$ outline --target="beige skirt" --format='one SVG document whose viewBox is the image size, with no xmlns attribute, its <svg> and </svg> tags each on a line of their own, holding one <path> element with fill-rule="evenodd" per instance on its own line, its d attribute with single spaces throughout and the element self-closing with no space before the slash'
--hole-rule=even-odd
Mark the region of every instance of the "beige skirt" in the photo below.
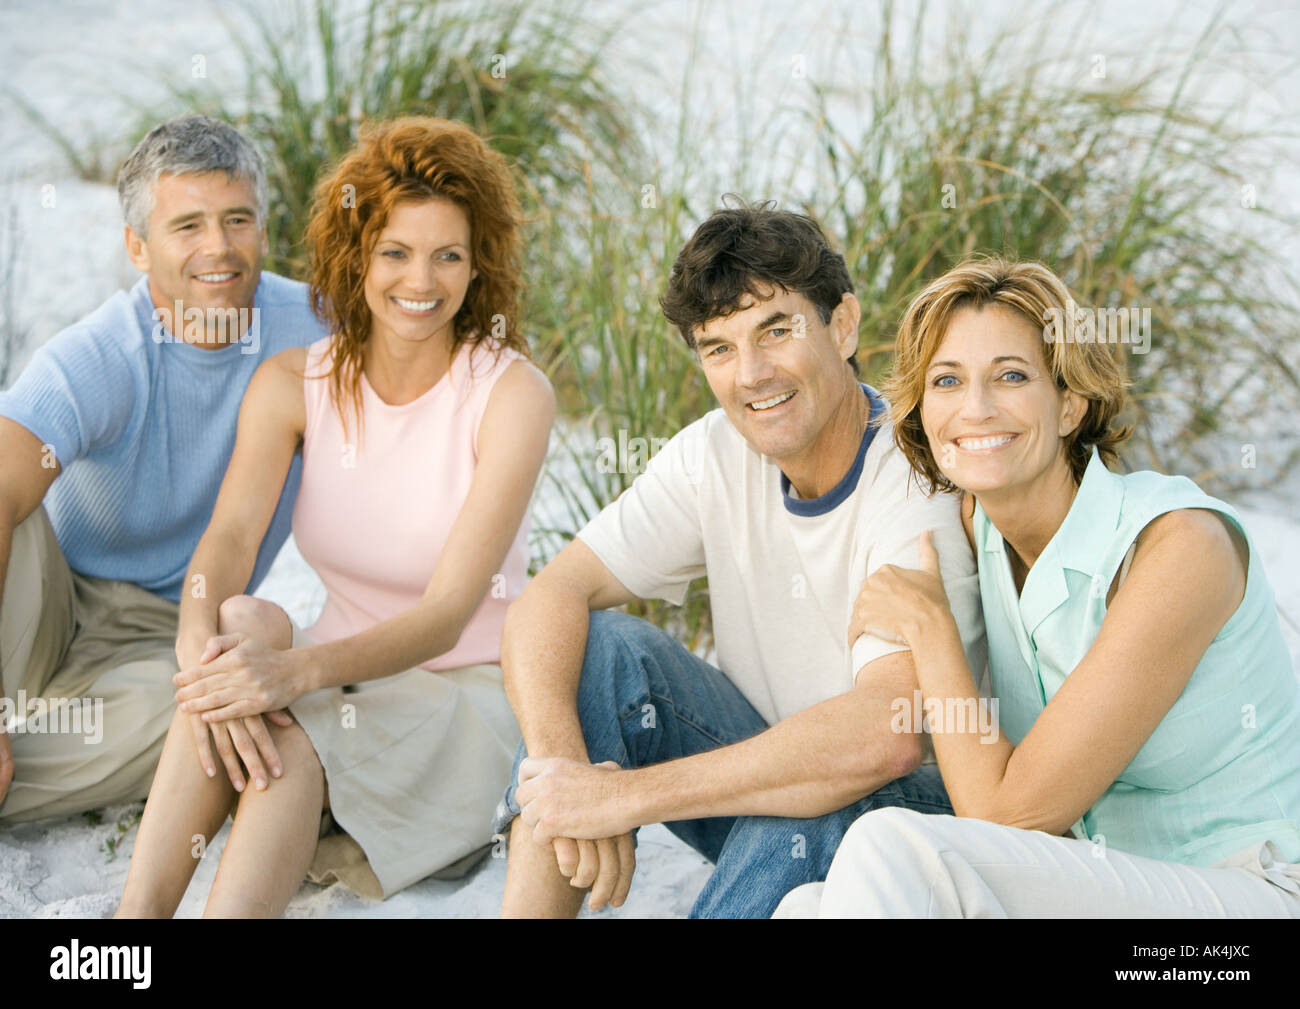
<svg viewBox="0 0 1300 1009">
<path fill-rule="evenodd" d="M 308 878 L 317 883 L 343 882 L 362 896 L 384 898 L 434 873 L 446 877 L 468 870 L 492 841 L 491 826 L 494 810 L 506 787 L 520 734 L 505 695 L 500 665 L 480 664 L 435 673 L 418 667 L 397 674 L 347 687 L 326 688 L 305 694 L 288 706 L 312 742 L 326 774 L 329 811 Z M 293 625 L 293 647 L 315 644 L 300 627 Z M 330 832 L 330 818 L 342 832 Z"/>
</svg>

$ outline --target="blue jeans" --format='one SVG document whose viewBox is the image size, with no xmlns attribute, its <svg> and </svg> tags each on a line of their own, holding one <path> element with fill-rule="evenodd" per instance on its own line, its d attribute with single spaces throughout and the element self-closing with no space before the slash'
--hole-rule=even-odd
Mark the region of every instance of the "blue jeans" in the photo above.
<svg viewBox="0 0 1300 1009">
<path fill-rule="evenodd" d="M 577 699 L 577 709 L 590 760 L 594 763 L 612 760 L 625 768 L 641 767 L 712 750 L 757 735 L 769 726 L 725 675 L 648 622 L 618 611 L 592 611 Z M 769 917 L 785 894 L 803 883 L 823 881 L 841 838 L 859 816 L 878 807 L 901 806 L 927 813 L 953 813 L 937 767 L 924 766 L 845 808 L 813 818 L 762 816 L 716 817 L 668 822 L 665 826 L 717 866 L 692 908 L 691 917 Z M 515 759 L 510 782 L 495 817 L 493 833 L 507 834 L 511 820 L 520 812 L 515 797 L 519 764 L 527 754 L 521 743 Z"/>
</svg>

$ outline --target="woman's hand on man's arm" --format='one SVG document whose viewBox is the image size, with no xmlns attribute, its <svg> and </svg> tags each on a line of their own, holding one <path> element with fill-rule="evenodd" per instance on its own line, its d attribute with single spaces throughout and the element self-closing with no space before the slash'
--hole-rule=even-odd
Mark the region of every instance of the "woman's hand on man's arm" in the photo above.
<svg viewBox="0 0 1300 1009">
<path fill-rule="evenodd" d="M 1156 518 L 1141 532 L 1131 571 L 1111 601 L 1097 637 L 1034 722 L 1024 739 L 1014 747 L 1003 737 L 988 745 L 971 733 L 937 732 L 931 736 L 956 814 L 1061 835 L 1091 807 L 1129 765 L 1176 702 L 1205 653 L 1243 598 L 1246 570 L 1232 537 L 1216 514 L 1200 509 L 1181 509 Z M 960 696 L 970 677 L 950 634 L 914 643 L 920 686 L 928 699 Z"/>
</svg>

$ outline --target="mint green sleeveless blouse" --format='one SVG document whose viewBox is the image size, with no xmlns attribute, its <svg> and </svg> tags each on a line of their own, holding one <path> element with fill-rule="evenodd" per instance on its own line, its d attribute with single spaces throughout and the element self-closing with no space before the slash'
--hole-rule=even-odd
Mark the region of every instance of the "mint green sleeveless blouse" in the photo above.
<svg viewBox="0 0 1300 1009">
<path fill-rule="evenodd" d="M 1190 479 L 1144 471 L 1122 476 L 1108 471 L 1095 448 L 1067 517 L 1027 575 L 1023 592 L 1017 595 L 1003 538 L 977 503 L 972 522 L 987 635 L 992 695 L 998 698 L 1001 729 L 1016 746 L 1096 639 L 1106 611 L 1106 594 L 1127 550 L 1148 522 L 1174 509 L 1201 508 L 1223 513 L 1240 529 L 1250 547 L 1245 598 L 1203 655 L 1183 692 L 1129 765 L 1074 826 L 1074 834 L 1134 854 L 1193 865 L 1211 865 L 1259 841 L 1274 841 L 1286 862 L 1300 863 L 1300 690 L 1279 625 L 1272 591 L 1253 543 L 1232 507 L 1203 493 Z"/>
</svg>

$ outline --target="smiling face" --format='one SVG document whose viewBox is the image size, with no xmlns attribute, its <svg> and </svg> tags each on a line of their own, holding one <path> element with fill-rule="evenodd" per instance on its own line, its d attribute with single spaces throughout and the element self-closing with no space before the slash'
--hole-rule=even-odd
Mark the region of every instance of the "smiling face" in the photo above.
<svg viewBox="0 0 1300 1009">
<path fill-rule="evenodd" d="M 261 260 L 267 249 L 265 230 L 256 217 L 256 201 L 251 184 L 219 172 L 162 176 L 154 183 L 154 205 L 148 220 L 148 240 L 126 227 L 126 244 L 131 263 L 148 275 L 152 301 L 170 320 L 176 301 L 181 303 L 183 313 L 193 307 L 203 310 L 251 308 L 260 275 Z"/>
<path fill-rule="evenodd" d="M 733 425 L 756 450 L 779 461 L 796 459 L 813 448 L 848 391 L 859 389 L 846 359 L 857 349 L 858 305 L 852 294 L 846 295 L 834 312 L 829 325 L 822 324 L 815 305 L 801 294 L 778 289 L 762 301 L 747 295 L 736 314 L 708 321 L 694 332 L 696 350 L 709 385 Z"/>
<path fill-rule="evenodd" d="M 943 474 L 957 487 L 976 493 L 1026 487 L 1058 467 L 1070 472 L 1063 439 L 1078 427 L 1088 403 L 1080 394 L 1058 388 L 1044 357 L 1042 331 L 1020 313 L 997 304 L 980 309 L 965 307 L 953 312 L 945 334 L 927 369 L 921 419 L 933 456 Z"/>
<path fill-rule="evenodd" d="M 364 284 L 366 301 L 372 316 L 372 332 L 402 341 L 421 342 L 437 335 L 450 345 L 455 317 L 463 303 L 471 280 L 476 274 L 470 261 L 470 224 L 466 212 L 457 204 L 441 197 L 418 202 L 404 201 L 395 205 L 371 255 Z"/>
</svg>

